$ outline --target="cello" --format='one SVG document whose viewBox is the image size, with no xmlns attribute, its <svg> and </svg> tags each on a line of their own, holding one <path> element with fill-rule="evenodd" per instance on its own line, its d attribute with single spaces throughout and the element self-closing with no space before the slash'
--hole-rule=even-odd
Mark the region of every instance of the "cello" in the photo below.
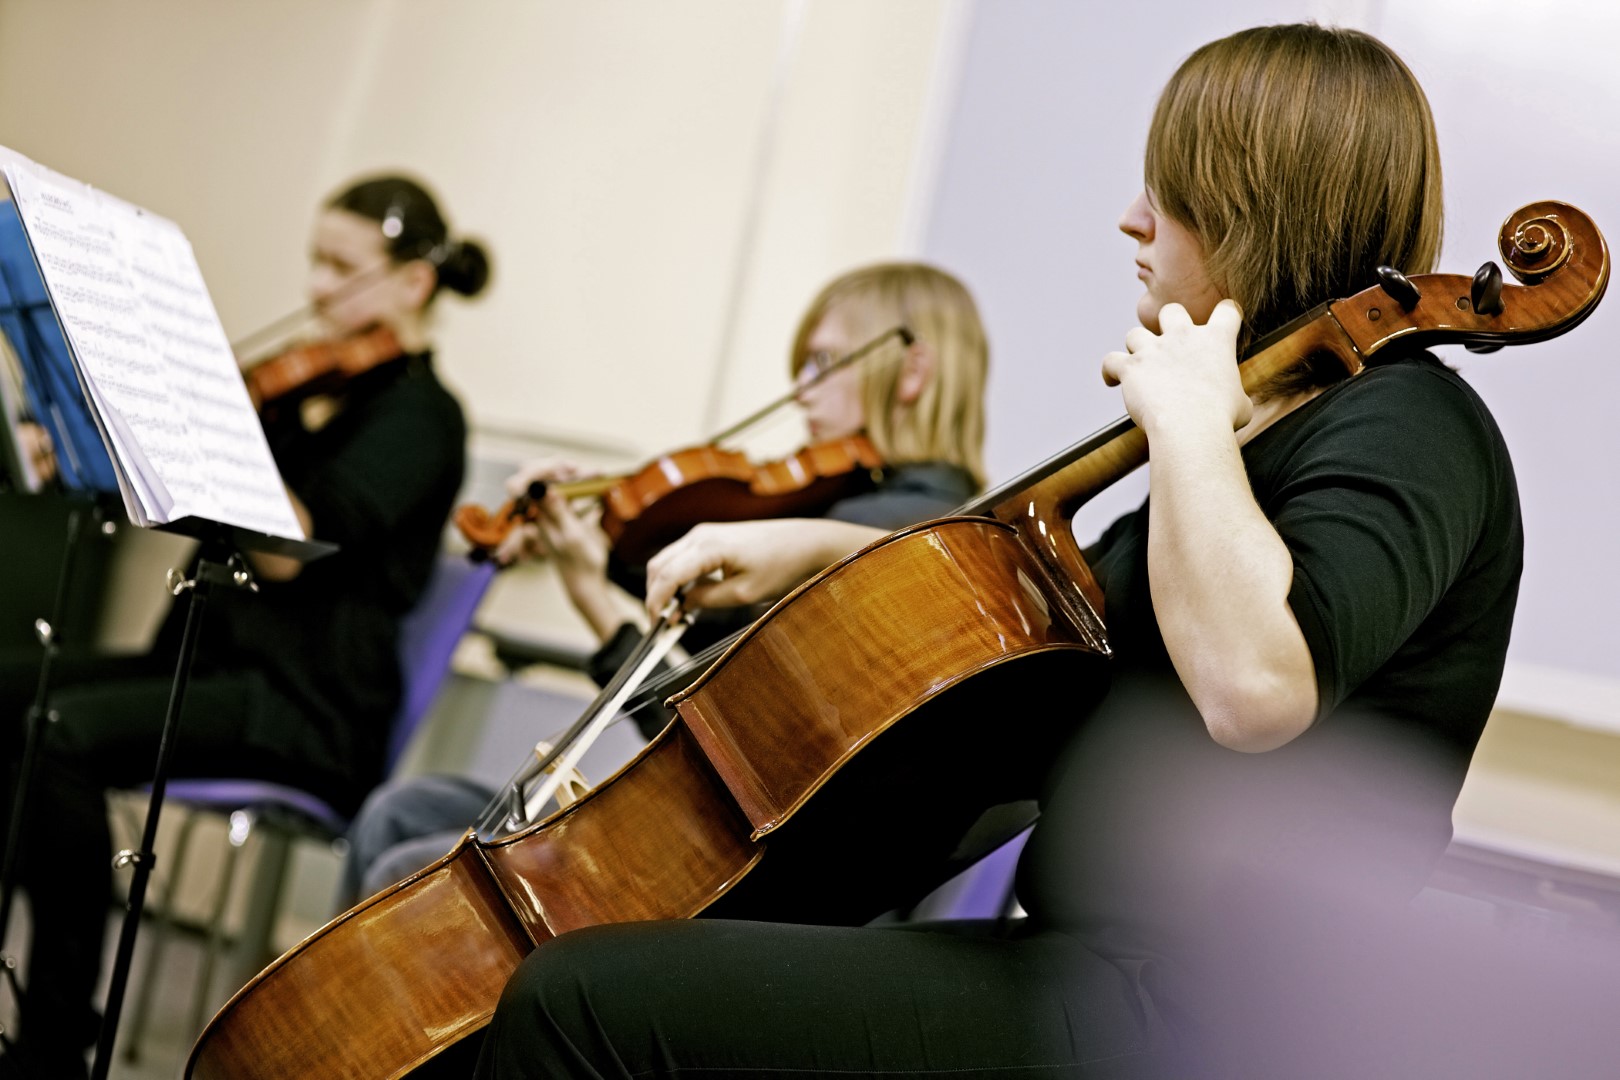
<svg viewBox="0 0 1620 1080">
<path fill-rule="evenodd" d="M 811 578 L 740 635 L 698 680 L 672 698 L 679 718 L 625 767 L 576 803 L 506 837 L 468 835 L 444 858 L 335 919 L 267 968 L 219 1011 L 194 1048 L 185 1075 L 198 1078 L 400 1077 L 485 1025 L 507 977 L 526 953 L 566 930 L 605 922 L 704 915 L 861 922 L 928 884 L 928 870 L 960 825 L 1000 793 L 966 787 L 997 752 L 960 737 L 1045 677 L 1104 690 L 1108 649 L 1099 593 L 1069 527 L 1084 501 L 1146 460 L 1146 439 L 1124 419 L 946 517 L 885 536 Z M 1330 357 L 1354 377 L 1393 343 L 1422 347 L 1458 342 L 1482 350 L 1549 339 L 1578 325 L 1600 302 L 1610 276 L 1607 248 L 1591 220 L 1568 204 L 1542 201 L 1515 212 L 1502 227 L 1500 249 L 1519 285 L 1507 285 L 1491 263 L 1474 275 L 1385 275 L 1380 284 L 1307 313 L 1250 347 L 1240 369 L 1250 390 L 1307 360 Z M 826 895 L 805 887 L 853 859 L 861 863 L 862 887 Z M 897 824 L 853 830 L 862 821 Z"/>
</svg>

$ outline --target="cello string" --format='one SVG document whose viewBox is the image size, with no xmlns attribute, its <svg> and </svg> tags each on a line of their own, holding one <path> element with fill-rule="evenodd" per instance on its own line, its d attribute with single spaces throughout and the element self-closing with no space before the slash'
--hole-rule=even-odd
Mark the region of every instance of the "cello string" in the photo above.
<svg viewBox="0 0 1620 1080">
<path fill-rule="evenodd" d="M 623 703 L 639 686 L 649 670 L 661 660 L 690 622 L 690 615 L 668 612 L 641 640 L 631 655 L 575 722 L 559 736 L 551 740 L 553 748 L 541 758 L 530 756 L 507 783 L 500 788 L 478 818 L 475 827 L 480 837 L 491 839 L 498 829 L 515 822 L 514 829 L 524 824 L 527 785 L 558 761 L 605 714 L 611 719 Z M 608 723 L 603 721 L 592 735 L 593 739 Z M 565 774 L 568 768 L 561 768 L 557 775 Z"/>
<path fill-rule="evenodd" d="M 588 725 L 563 747 L 555 748 L 545 756 L 554 760 L 542 767 L 547 774 L 540 786 L 526 796 L 523 825 L 537 819 L 540 811 L 550 800 L 567 776 L 575 770 L 583 756 L 616 715 L 624 701 L 644 678 L 663 658 L 689 624 L 691 620 L 683 616 L 672 622 L 663 620 L 649 635 L 651 646 L 639 663 L 634 666 L 619 693 L 592 711 L 594 715 Z"/>
</svg>

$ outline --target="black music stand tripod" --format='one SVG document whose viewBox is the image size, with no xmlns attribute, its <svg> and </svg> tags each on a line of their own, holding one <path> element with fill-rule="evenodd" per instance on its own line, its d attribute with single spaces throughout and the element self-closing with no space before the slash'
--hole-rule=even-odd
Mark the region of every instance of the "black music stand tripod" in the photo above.
<svg viewBox="0 0 1620 1080">
<path fill-rule="evenodd" d="M 306 562 L 334 552 L 337 546 L 320 541 L 287 539 L 197 518 L 184 518 L 159 528 L 197 538 L 201 543 L 191 578 L 170 569 L 167 584 L 174 596 L 189 593 L 189 602 L 172 688 L 161 735 L 144 829 L 138 850 L 118 852 L 113 867 L 132 869 L 126 910 L 115 957 L 92 1072 L 92 1080 L 106 1080 L 148 884 L 155 861 L 154 845 L 171 759 L 197 643 L 202 615 L 214 587 L 258 590 L 243 553 L 250 551 L 287 556 Z"/>
<path fill-rule="evenodd" d="M 0 868 L 0 949 L 4 943 L 15 898 L 18 854 L 24 829 L 31 785 L 44 725 L 50 717 L 49 698 L 52 665 L 62 646 L 64 613 L 77 553 L 88 528 L 103 522 L 100 503 L 94 498 L 87 498 L 69 509 L 66 540 L 50 613 L 34 621 L 35 635 L 43 649 L 34 696 L 24 720 L 24 747 L 15 784 Z M 22 990 L 18 982 L 16 958 L 0 953 L 0 973 L 15 1000 L 20 1001 Z M 8 1033 L 0 1026 L 0 1046 L 11 1047 Z"/>
</svg>

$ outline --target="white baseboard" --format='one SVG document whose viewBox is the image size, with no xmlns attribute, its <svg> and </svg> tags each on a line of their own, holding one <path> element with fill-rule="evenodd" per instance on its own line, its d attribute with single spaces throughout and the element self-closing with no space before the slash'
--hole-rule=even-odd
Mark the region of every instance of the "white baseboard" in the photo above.
<svg viewBox="0 0 1620 1080">
<path fill-rule="evenodd" d="M 1497 708 L 1561 721 L 1575 726 L 1620 734 L 1620 679 L 1546 666 L 1510 662 L 1506 667 L 1497 699 Z"/>
</svg>

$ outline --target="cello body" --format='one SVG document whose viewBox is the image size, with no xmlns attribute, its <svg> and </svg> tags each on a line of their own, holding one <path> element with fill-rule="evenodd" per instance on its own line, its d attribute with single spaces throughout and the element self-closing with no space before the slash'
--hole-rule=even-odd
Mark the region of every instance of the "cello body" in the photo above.
<svg viewBox="0 0 1620 1080">
<path fill-rule="evenodd" d="M 1113 425 L 948 517 L 885 536 L 812 578 L 743 633 L 699 679 L 671 699 L 679 717 L 623 769 L 576 802 L 521 832 L 488 843 L 468 836 L 442 860 L 344 914 L 272 964 L 221 1009 L 195 1046 L 185 1074 L 198 1080 L 399 1077 L 483 1028 L 509 974 L 526 953 L 567 930 L 605 922 L 707 916 L 857 924 L 918 897 L 940 879 L 956 844 L 984 808 L 1029 795 L 1050 755 L 1106 689 L 1108 648 L 1099 591 L 1073 538 L 1072 517 L 1087 498 L 1147 460 L 1146 438 L 1127 420 Z M 1565 203 L 1543 202 L 1522 208 L 1503 224 L 1499 245 L 1520 287 L 1458 275 L 1426 275 L 1320 306 L 1252 346 L 1240 369 L 1249 392 L 1301 364 L 1329 358 L 1353 376 L 1393 341 L 1419 347 L 1456 341 L 1485 349 L 1554 337 L 1580 323 L 1603 297 L 1610 269 L 1606 245 L 1590 219 Z"/>
<path fill-rule="evenodd" d="M 1104 684 L 1106 647 L 1094 609 L 1078 588 L 1054 603 L 1045 571 L 1011 525 L 963 516 L 892 534 L 830 569 L 749 629 L 677 707 L 681 716 L 618 772 L 576 802 L 523 832 L 486 844 L 469 834 L 442 860 L 352 909 L 275 961 L 220 1009 L 194 1049 L 185 1074 L 198 1080 L 393 1077 L 404 1075 L 485 1026 L 509 974 L 528 951 L 569 930 L 599 923 L 709 915 L 859 924 L 938 885 L 955 845 L 987 804 L 1029 796 L 1046 738 L 1054 750 L 1070 721 L 1033 707 L 1047 688 L 1073 685 L 1077 664 L 1090 667 L 1097 694 Z M 984 722 L 982 708 L 1025 717 L 1036 729 L 991 749 L 973 737 Z M 935 602 L 901 614 L 894 598 L 914 592 Z M 898 650 L 914 656 L 901 671 L 893 661 Z M 1087 704 L 1070 690 L 1076 716 Z"/>
</svg>

